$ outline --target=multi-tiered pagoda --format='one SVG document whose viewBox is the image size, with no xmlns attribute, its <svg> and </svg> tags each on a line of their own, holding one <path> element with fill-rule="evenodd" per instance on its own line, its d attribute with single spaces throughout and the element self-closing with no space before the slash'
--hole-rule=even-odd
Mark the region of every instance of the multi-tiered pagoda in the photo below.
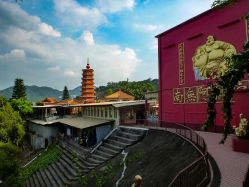
<svg viewBox="0 0 249 187">
<path fill-rule="evenodd" d="M 85 103 L 93 103 L 95 102 L 95 98 L 94 83 L 94 75 L 93 71 L 95 70 L 91 69 L 91 68 L 89 64 L 89 59 L 87 63 L 86 69 L 83 69 L 82 78 L 82 84 L 81 95 L 80 99 Z"/>
</svg>

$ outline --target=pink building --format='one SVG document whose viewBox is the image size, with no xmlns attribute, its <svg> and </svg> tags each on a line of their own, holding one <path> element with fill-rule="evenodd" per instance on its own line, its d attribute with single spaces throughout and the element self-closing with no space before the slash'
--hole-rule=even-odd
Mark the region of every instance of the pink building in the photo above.
<svg viewBox="0 0 249 187">
<path fill-rule="evenodd" d="M 183 123 L 192 127 L 200 127 L 206 119 L 207 115 L 207 99 L 208 89 L 207 85 L 209 81 L 208 77 L 215 77 L 218 73 L 222 74 L 226 68 L 225 57 L 235 53 L 242 51 L 244 42 L 248 40 L 249 34 L 249 20 L 245 20 L 245 16 L 249 14 L 249 0 L 238 0 L 235 4 L 220 8 L 211 9 L 179 25 L 156 36 L 158 39 L 159 65 L 159 108 L 160 121 Z M 233 112 L 233 119 L 232 124 L 236 126 L 239 122 L 239 114 L 242 113 L 249 119 L 249 92 L 248 94 L 249 81 L 247 76 L 236 89 L 232 110 Z M 217 113 L 216 124 L 216 130 L 222 129 L 223 121 L 222 105 L 219 102 L 216 106 Z"/>
</svg>

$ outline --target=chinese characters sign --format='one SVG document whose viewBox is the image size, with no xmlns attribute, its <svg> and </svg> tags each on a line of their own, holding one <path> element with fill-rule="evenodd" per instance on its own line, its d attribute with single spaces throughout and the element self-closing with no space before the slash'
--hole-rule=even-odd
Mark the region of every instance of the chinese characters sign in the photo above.
<svg viewBox="0 0 249 187">
<path fill-rule="evenodd" d="M 184 64 L 185 66 L 184 61 L 184 43 L 180 43 L 178 46 L 179 63 L 179 85 L 183 85 L 185 82 L 185 69 Z"/>
<path fill-rule="evenodd" d="M 208 87 L 204 86 L 196 86 L 192 87 L 176 88 L 173 91 L 173 100 L 174 104 L 182 104 L 187 103 L 185 104 L 194 103 L 203 103 L 207 101 L 208 91 Z"/>
<path fill-rule="evenodd" d="M 246 35 L 247 33 L 246 37 L 247 35 L 247 41 L 249 41 L 249 18 L 247 18 L 246 21 Z"/>
<path fill-rule="evenodd" d="M 177 88 L 173 89 L 173 103 L 176 104 L 181 104 L 200 103 L 206 103 L 208 98 L 209 90 L 210 88 L 204 85 L 200 85 L 202 86 L 185 87 L 181 88 Z M 248 91 L 249 89 L 249 80 L 242 80 L 236 86 L 234 90 L 238 92 Z M 221 101 L 221 97 L 220 96 L 217 98 L 217 102 L 219 102 Z"/>
</svg>

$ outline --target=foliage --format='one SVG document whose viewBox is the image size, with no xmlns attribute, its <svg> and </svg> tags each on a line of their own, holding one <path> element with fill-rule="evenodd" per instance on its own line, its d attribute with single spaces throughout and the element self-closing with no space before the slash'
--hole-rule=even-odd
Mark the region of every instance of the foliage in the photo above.
<svg viewBox="0 0 249 187">
<path fill-rule="evenodd" d="M 142 154 L 138 152 L 134 152 L 134 153 L 128 155 L 128 156 L 124 162 L 125 162 L 126 166 L 127 166 L 138 161 L 139 160 L 141 160 L 142 156 Z M 124 164 L 123 162 L 122 165 Z"/>
<path fill-rule="evenodd" d="M 107 96 L 112 94 L 113 92 L 112 88 L 108 88 L 105 92 L 106 97 Z"/>
<path fill-rule="evenodd" d="M 107 86 L 101 86 L 96 89 L 97 97 L 99 99 L 103 98 L 105 96 L 110 94 L 106 94 L 111 91 L 114 92 L 118 91 L 120 89 L 128 94 L 132 95 L 136 98 L 134 99 L 145 99 L 145 93 L 148 91 L 156 91 L 158 88 L 158 79 L 150 80 L 152 79 L 149 79 L 141 81 L 134 82 L 136 81 L 130 82 L 127 80 L 128 81 L 113 82 L 109 82 L 108 81 Z"/>
<path fill-rule="evenodd" d="M 5 104 L 6 106 L 7 100 L 5 97 L 0 96 L 0 107 L 4 106 Z"/>
<path fill-rule="evenodd" d="M 23 98 L 19 98 L 21 99 L 13 99 L 11 100 L 11 104 L 14 110 L 19 112 L 19 113 L 23 119 L 26 119 L 29 115 L 33 113 L 32 103 L 29 101 Z"/>
<path fill-rule="evenodd" d="M 26 98 L 26 89 L 24 85 L 24 81 L 21 79 L 15 79 L 15 84 L 13 88 L 12 99 Z"/>
<path fill-rule="evenodd" d="M 10 104 L 8 103 L 7 102 L 4 106 L 0 107 L 0 141 L 5 142 L 3 143 L 11 142 L 16 145 L 18 146 L 20 143 L 25 133 L 23 125 L 24 125 L 24 122 L 18 113 L 19 112 L 14 111 Z"/>
<path fill-rule="evenodd" d="M 63 92 L 62 100 L 65 100 L 70 99 L 69 91 L 68 90 L 67 86 L 65 86 Z"/>
<path fill-rule="evenodd" d="M 216 114 L 215 109 L 215 105 L 217 96 L 220 94 L 223 102 L 223 110 L 224 116 L 223 114 L 224 122 L 224 130 L 223 137 L 221 141 L 222 144 L 226 139 L 232 128 L 231 127 L 232 112 L 231 107 L 231 101 L 233 97 L 234 93 L 234 88 L 238 83 L 241 79 L 243 79 L 245 74 L 249 72 L 249 42 L 247 42 L 244 46 L 244 51 L 240 53 L 235 55 L 229 59 L 228 68 L 228 69 L 224 76 L 221 76 L 219 79 L 212 83 L 212 87 L 211 92 L 209 96 L 208 103 L 208 117 L 204 124 L 204 128 L 206 129 L 212 125 L 214 124 L 215 114 Z"/>
<path fill-rule="evenodd" d="M 47 150 L 48 151 L 44 152 L 35 160 L 29 165 L 22 170 L 21 169 L 20 177 L 19 179 L 21 183 L 24 183 L 28 178 L 33 173 L 41 169 L 47 168 L 51 164 L 59 159 L 61 155 L 61 150 L 55 145 L 50 145 Z"/>
<path fill-rule="evenodd" d="M 16 157 L 17 154 L 20 153 L 20 149 L 16 146 L 9 142 L 5 143 L 0 141 L 0 178 L 3 182 L 4 183 L 0 186 L 7 186 L 5 187 L 12 186 L 21 186 L 16 179 L 18 178 L 19 174 L 19 162 L 17 158 Z"/>
<path fill-rule="evenodd" d="M 214 2 L 212 4 L 212 8 L 215 7 L 223 7 L 231 4 L 235 2 L 236 1 L 238 0 L 214 0 Z"/>
</svg>

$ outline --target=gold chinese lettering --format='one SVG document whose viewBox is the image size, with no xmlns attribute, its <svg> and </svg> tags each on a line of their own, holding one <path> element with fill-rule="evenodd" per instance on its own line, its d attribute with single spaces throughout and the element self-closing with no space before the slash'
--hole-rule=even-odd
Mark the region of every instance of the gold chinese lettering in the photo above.
<svg viewBox="0 0 249 187">
<path fill-rule="evenodd" d="M 207 102 L 208 90 L 209 89 L 205 86 L 200 86 L 198 87 L 197 88 L 197 93 L 198 99 L 198 103 Z"/>
<path fill-rule="evenodd" d="M 184 61 L 184 43 L 180 43 L 178 46 L 178 50 L 179 62 L 179 85 L 183 85 L 185 82 L 185 73 L 184 68 L 185 70 Z"/>
<path fill-rule="evenodd" d="M 173 90 L 173 102 L 176 104 L 184 103 L 184 93 L 183 89 L 179 88 L 177 88 Z"/>
<path fill-rule="evenodd" d="M 185 88 L 185 103 L 196 103 L 197 101 L 197 91 L 196 87 L 191 87 L 189 88 Z"/>
</svg>

